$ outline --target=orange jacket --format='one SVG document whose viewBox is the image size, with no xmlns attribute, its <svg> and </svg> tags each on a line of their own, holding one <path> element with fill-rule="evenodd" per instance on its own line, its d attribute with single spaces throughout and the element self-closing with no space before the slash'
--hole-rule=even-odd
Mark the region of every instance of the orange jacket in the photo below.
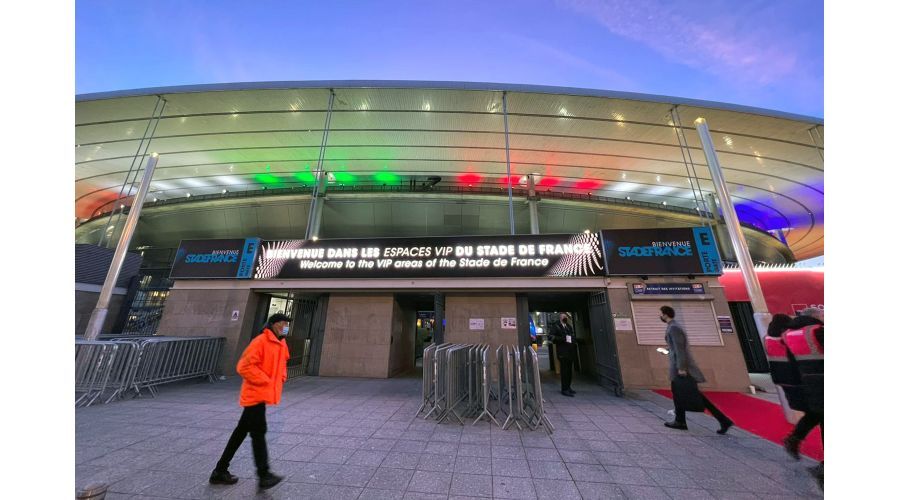
<svg viewBox="0 0 900 500">
<path fill-rule="evenodd" d="M 283 384 L 287 377 L 287 362 L 289 354 L 286 342 L 278 339 L 270 329 L 266 328 L 263 332 L 254 338 L 246 348 L 237 364 L 237 371 L 244 379 L 241 388 L 239 403 L 242 407 L 254 406 L 260 403 L 271 404 L 276 404 L 280 402 Z"/>
</svg>

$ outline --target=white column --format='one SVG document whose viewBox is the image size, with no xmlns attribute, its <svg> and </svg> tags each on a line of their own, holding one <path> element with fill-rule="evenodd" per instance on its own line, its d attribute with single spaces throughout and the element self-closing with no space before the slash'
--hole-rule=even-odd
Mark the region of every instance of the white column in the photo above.
<svg viewBox="0 0 900 500">
<path fill-rule="evenodd" d="M 104 325 L 113 289 L 118 279 L 129 246 L 139 218 L 146 194 L 149 189 L 154 171 L 158 161 L 158 155 L 154 152 L 149 159 L 137 193 L 134 198 L 122 232 L 120 237 L 97 303 L 90 318 L 84 335 L 86 340 L 96 340 Z"/>
</svg>

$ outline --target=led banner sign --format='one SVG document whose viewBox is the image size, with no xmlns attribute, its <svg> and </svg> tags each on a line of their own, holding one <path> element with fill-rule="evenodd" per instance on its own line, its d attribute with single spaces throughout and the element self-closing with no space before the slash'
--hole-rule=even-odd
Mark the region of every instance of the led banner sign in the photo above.
<svg viewBox="0 0 900 500">
<path fill-rule="evenodd" d="M 715 240 L 710 229 L 706 227 L 672 228 L 625 230 L 603 230 L 603 248 L 609 275 L 722 275 L 722 267 Z"/>
<path fill-rule="evenodd" d="M 631 286 L 633 295 L 700 295 L 705 294 L 705 286 L 701 283 L 633 283 Z"/>
<path fill-rule="evenodd" d="M 251 278 L 254 262 L 260 242 L 259 238 L 241 239 L 197 240 L 183 240 L 177 251 L 170 275 L 174 279 L 215 278 Z"/>
<path fill-rule="evenodd" d="M 333 278 L 430 278 L 453 277 L 577 277 L 605 276 L 599 233 L 580 233 L 574 234 L 408 238 L 262 241 L 253 278 L 260 279 Z"/>
</svg>

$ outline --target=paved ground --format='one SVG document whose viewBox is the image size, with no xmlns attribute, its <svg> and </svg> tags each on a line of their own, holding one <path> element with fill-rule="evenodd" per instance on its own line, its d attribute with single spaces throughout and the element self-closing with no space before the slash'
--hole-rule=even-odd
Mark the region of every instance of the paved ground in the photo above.
<svg viewBox="0 0 900 500">
<path fill-rule="evenodd" d="M 242 479 L 236 486 L 210 486 L 207 478 L 241 413 L 237 403 L 238 379 L 211 384 L 200 382 L 162 388 L 158 397 L 119 402 L 76 410 L 76 479 L 78 487 L 99 479 L 111 484 L 107 498 L 229 498 L 402 499 L 495 498 L 528 499 L 672 498 L 681 499 L 821 498 L 821 494 L 805 469 L 812 461 L 793 462 L 780 447 L 734 428 L 726 437 L 714 434 L 715 421 L 707 415 L 689 414 L 690 432 L 675 431 L 662 427 L 670 402 L 650 392 L 620 399 L 603 390 L 576 383 L 577 398 L 566 398 L 558 393 L 555 379 L 544 384 L 548 413 L 557 430 L 551 437 L 540 431 L 503 431 L 495 426 L 440 424 L 414 417 L 421 393 L 419 380 L 411 378 L 383 380 L 306 377 L 287 383 L 281 406 L 269 408 L 269 446 L 273 470 L 287 477 L 285 483 L 257 496 L 249 437 L 239 452 L 230 470 Z"/>
</svg>

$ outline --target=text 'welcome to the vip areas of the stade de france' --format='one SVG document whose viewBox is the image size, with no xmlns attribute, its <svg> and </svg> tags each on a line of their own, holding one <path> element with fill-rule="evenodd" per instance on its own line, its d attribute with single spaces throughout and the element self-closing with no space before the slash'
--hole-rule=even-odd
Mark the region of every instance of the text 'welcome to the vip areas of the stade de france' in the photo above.
<svg viewBox="0 0 900 500">
<path fill-rule="evenodd" d="M 358 267 L 371 269 L 406 268 L 450 268 L 527 267 L 547 267 L 551 257 L 590 254 L 593 250 L 592 245 L 577 243 L 542 243 L 532 244 L 417 246 L 301 248 L 295 249 L 262 249 L 263 260 L 276 259 L 299 260 L 300 269 L 353 269 Z"/>
</svg>

